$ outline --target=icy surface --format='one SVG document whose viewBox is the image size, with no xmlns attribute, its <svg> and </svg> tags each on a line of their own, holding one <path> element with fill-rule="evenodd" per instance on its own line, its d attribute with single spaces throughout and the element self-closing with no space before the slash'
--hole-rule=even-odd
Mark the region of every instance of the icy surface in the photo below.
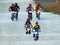
<svg viewBox="0 0 60 45">
<path fill-rule="evenodd" d="M 32 2 L 34 1 L 28 0 L 27 1 L 26 3 L 26 0 L 25 1 L 24 3 L 19 3 L 19 1 L 20 1 L 24 2 L 21 0 L 17 1 L 19 5 L 19 6 L 22 5 L 23 5 L 21 8 L 20 12 L 19 13 L 19 18 L 17 22 L 15 21 L 11 22 L 13 21 L 10 20 L 11 12 L 8 12 L 8 8 L 12 2 L 16 1 L 17 0 L 11 0 L 9 4 L 9 1 L 7 0 L 0 0 L 1 1 L 0 5 L 1 3 L 0 7 L 1 11 L 0 9 L 0 45 L 60 45 L 60 16 L 58 14 L 54 14 L 50 12 L 41 12 L 41 16 L 40 14 L 41 19 L 42 20 L 40 20 L 36 19 L 35 14 L 35 12 L 33 12 L 33 20 L 31 21 L 33 25 L 34 24 L 36 20 L 38 20 L 39 24 L 41 27 L 41 32 L 39 34 L 39 40 L 38 41 L 34 41 L 32 37 L 32 33 L 31 35 L 26 35 L 25 33 L 24 24 L 27 18 L 27 12 L 25 10 L 26 6 L 30 3 L 29 2 L 31 3 Z M 5 9 L 2 8 L 6 7 L 5 8 Z M 6 3 L 6 1 L 7 1 L 7 2 Z M 32 4 L 33 4 L 34 3 L 32 3 Z M 4 5 L 4 6 L 3 7 L 3 5 Z"/>
</svg>

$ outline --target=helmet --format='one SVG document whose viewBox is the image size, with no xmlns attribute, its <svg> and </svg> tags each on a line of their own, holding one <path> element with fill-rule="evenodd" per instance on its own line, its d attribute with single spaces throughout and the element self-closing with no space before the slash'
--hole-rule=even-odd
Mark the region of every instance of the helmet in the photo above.
<svg viewBox="0 0 60 45">
<path fill-rule="evenodd" d="M 14 3 L 11 4 L 14 5 Z"/>
<path fill-rule="evenodd" d="M 40 3 L 37 4 L 40 5 Z"/>
<path fill-rule="evenodd" d="M 28 21 L 30 21 L 29 17 L 27 20 Z"/>
<path fill-rule="evenodd" d="M 31 4 L 28 5 L 31 6 Z"/>
<path fill-rule="evenodd" d="M 17 5 L 17 2 L 14 4 Z"/>
<path fill-rule="evenodd" d="M 35 24 L 38 24 L 38 22 L 37 20 Z"/>
<path fill-rule="evenodd" d="M 11 6 L 14 7 L 14 3 L 13 2 Z"/>
</svg>

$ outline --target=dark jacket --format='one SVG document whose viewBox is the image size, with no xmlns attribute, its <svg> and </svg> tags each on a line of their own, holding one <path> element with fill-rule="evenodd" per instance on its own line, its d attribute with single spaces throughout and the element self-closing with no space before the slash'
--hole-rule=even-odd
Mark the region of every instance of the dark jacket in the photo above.
<svg viewBox="0 0 60 45">
<path fill-rule="evenodd" d="M 12 9 L 9 11 L 16 11 L 16 7 L 9 6 L 11 7 L 8 9 Z"/>
<path fill-rule="evenodd" d="M 15 8 L 16 6 L 16 11 L 19 11 L 20 8 L 16 3 Z"/>
</svg>

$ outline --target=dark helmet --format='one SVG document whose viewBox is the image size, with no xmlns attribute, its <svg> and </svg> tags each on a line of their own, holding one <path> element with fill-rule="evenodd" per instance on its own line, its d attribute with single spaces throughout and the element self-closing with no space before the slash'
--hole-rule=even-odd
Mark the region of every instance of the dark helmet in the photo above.
<svg viewBox="0 0 60 45">
<path fill-rule="evenodd" d="M 17 5 L 17 3 L 14 4 Z"/>
<path fill-rule="evenodd" d="M 37 4 L 40 5 L 40 3 Z"/>
<path fill-rule="evenodd" d="M 30 21 L 29 17 L 27 20 L 28 21 Z"/>
<path fill-rule="evenodd" d="M 38 22 L 37 20 L 35 24 L 38 24 Z"/>
<path fill-rule="evenodd" d="M 11 4 L 14 5 L 14 3 Z"/>
<path fill-rule="evenodd" d="M 31 6 L 31 4 L 28 5 Z"/>
<path fill-rule="evenodd" d="M 12 3 L 13 8 L 14 7 L 14 3 Z"/>
</svg>

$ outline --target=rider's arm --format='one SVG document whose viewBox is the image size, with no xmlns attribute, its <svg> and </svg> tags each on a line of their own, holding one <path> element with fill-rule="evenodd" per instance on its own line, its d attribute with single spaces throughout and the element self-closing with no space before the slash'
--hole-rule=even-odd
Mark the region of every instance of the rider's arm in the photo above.
<svg viewBox="0 0 60 45">
<path fill-rule="evenodd" d="M 20 9 L 19 5 L 18 8 Z"/>
<path fill-rule="evenodd" d="M 8 10 L 11 11 L 11 7 L 10 6 Z"/>
<path fill-rule="evenodd" d="M 41 10 L 42 8 L 44 7 L 40 5 Z"/>
<path fill-rule="evenodd" d="M 34 11 L 34 9 L 35 8 L 31 7 L 32 11 Z"/>
<path fill-rule="evenodd" d="M 34 29 L 34 24 L 32 27 L 32 33 Z"/>
<path fill-rule="evenodd" d="M 27 23 L 28 22 L 25 22 L 25 26 Z"/>
<path fill-rule="evenodd" d="M 39 32 L 41 32 L 40 25 L 39 27 Z"/>
<path fill-rule="evenodd" d="M 17 7 L 20 11 L 20 7 L 18 6 Z"/>
<path fill-rule="evenodd" d="M 24 28 L 26 28 L 26 23 L 28 22 L 25 22 Z"/>
</svg>

